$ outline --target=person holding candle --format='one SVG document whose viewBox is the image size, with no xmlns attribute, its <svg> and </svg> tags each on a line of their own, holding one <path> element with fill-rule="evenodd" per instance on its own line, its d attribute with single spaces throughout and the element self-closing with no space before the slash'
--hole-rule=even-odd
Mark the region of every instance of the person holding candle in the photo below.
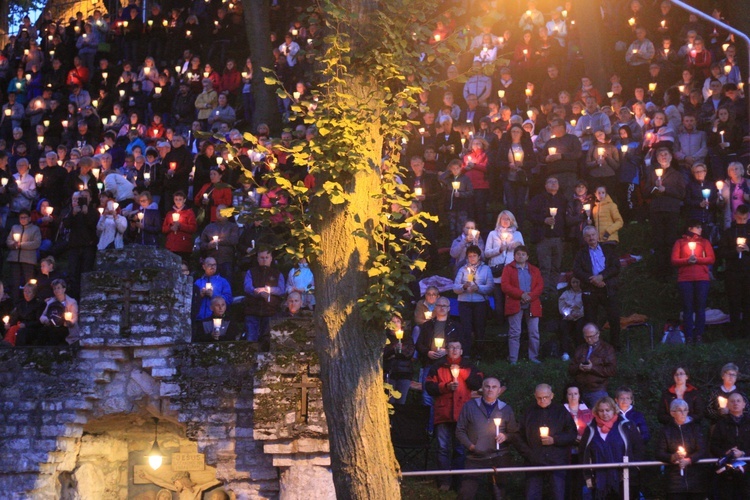
<svg viewBox="0 0 750 500">
<path fill-rule="evenodd" d="M 549 176 L 545 182 L 545 192 L 534 197 L 529 204 L 529 219 L 532 224 L 532 231 L 530 235 L 531 243 L 535 243 L 539 265 L 544 284 L 544 294 L 552 296 L 556 293 L 556 286 L 560 272 L 563 250 L 563 237 L 565 233 L 565 215 L 567 211 L 567 200 L 560 191 L 560 184 L 556 176 Z"/>
<path fill-rule="evenodd" d="M 383 371 L 386 382 L 391 384 L 400 394 L 399 399 L 391 398 L 391 404 L 405 404 L 414 373 L 414 369 L 412 360 L 415 352 L 415 346 L 410 335 L 405 333 L 405 325 L 400 313 L 394 313 L 391 318 L 391 322 L 386 330 L 386 344 L 383 349 Z"/>
<path fill-rule="evenodd" d="M 251 342 L 261 342 L 261 349 L 267 351 L 269 347 L 269 318 L 279 313 L 285 288 L 285 281 L 283 275 L 273 264 L 273 256 L 270 250 L 260 249 L 257 256 L 258 265 L 250 268 L 245 275 L 244 284 L 245 297 L 244 298 L 245 330 L 246 339 Z"/>
<path fill-rule="evenodd" d="M 560 296 L 558 300 L 558 310 L 561 316 L 558 332 L 560 347 L 563 353 L 561 357 L 562 361 L 568 361 L 575 345 L 577 333 L 581 331 L 584 325 L 584 311 L 583 307 L 581 283 L 579 279 L 572 275 L 569 279 L 569 286 Z"/>
<path fill-rule="evenodd" d="M 45 303 L 40 300 L 36 295 L 37 286 L 27 282 L 23 287 L 23 291 L 22 300 L 16 303 L 5 326 L 7 330 L 5 339 L 9 338 L 8 334 L 15 330 L 15 345 L 19 347 L 37 345 L 38 339 L 38 332 L 41 325 L 40 321 L 40 317 L 45 308 Z"/>
<path fill-rule="evenodd" d="M 598 185 L 595 190 L 595 197 L 596 201 L 591 208 L 591 219 L 598 232 L 600 242 L 604 245 L 617 245 L 619 242 L 619 236 L 618 232 L 623 226 L 624 222 L 617 205 L 612 199 L 606 186 L 602 185 Z"/>
<path fill-rule="evenodd" d="M 570 383 L 565 386 L 566 402 L 564 406 L 573 418 L 577 431 L 577 436 L 575 444 L 571 448 L 571 464 L 580 464 L 580 456 L 578 448 L 580 441 L 586 428 L 593 419 L 593 412 L 580 399 L 580 388 L 574 383 Z M 573 500 L 580 500 L 583 486 L 583 477 L 580 471 L 567 471 L 567 485 L 566 498 Z"/>
<path fill-rule="evenodd" d="M 679 219 L 682 203 L 685 197 L 686 185 L 686 178 L 672 167 L 672 154 L 669 148 L 661 147 L 655 151 L 654 156 L 657 162 L 655 169 L 651 171 L 645 185 L 647 196 L 651 199 L 650 212 L 653 245 L 655 256 L 655 273 L 657 277 L 666 279 L 669 274 L 671 249 L 678 236 Z M 656 174 L 660 170 L 661 176 Z"/>
<path fill-rule="evenodd" d="M 486 152 L 488 144 L 484 139 L 476 138 L 471 141 L 470 150 L 463 158 L 463 167 L 466 174 L 470 180 L 474 191 L 472 199 L 473 205 L 470 209 L 470 216 L 476 221 L 479 228 L 485 228 L 489 226 L 487 219 L 487 203 L 489 200 L 489 183 L 487 179 L 487 169 L 489 161 Z"/>
<path fill-rule="evenodd" d="M 209 176 L 210 182 L 202 186 L 195 196 L 194 201 L 195 206 L 203 207 L 209 217 L 207 222 L 216 222 L 216 218 L 217 212 L 214 207 L 221 205 L 231 208 L 232 202 L 232 187 L 223 181 L 223 173 L 218 167 L 212 167 L 209 172 Z"/>
<path fill-rule="evenodd" d="M 750 415 L 748 415 L 748 400 L 741 395 L 736 393 L 729 396 L 726 405 L 726 413 L 719 418 L 715 425 L 711 434 L 709 447 L 712 456 L 719 457 L 726 457 L 730 463 L 740 459 L 745 467 L 746 458 L 750 448 Z M 744 499 L 750 497 L 750 483 L 745 470 L 727 471 L 725 466 L 717 470 L 718 476 L 715 485 L 717 493 L 716 498 L 724 500 Z"/>
<path fill-rule="evenodd" d="M 46 306 L 39 319 L 43 326 L 36 335 L 37 339 L 37 345 L 51 345 L 72 344 L 80 340 L 80 329 L 78 325 L 78 306 L 77 301 L 66 294 L 67 284 L 63 279 L 57 279 L 52 282 L 53 297 L 46 299 Z"/>
<path fill-rule="evenodd" d="M 463 333 L 462 334 L 462 342 L 466 347 L 465 352 L 469 353 L 473 343 L 484 339 L 486 324 L 487 303 L 488 297 L 492 292 L 494 284 L 490 268 L 482 262 L 481 257 L 482 253 L 479 247 L 475 245 L 471 245 L 466 249 L 467 263 L 459 269 L 454 280 L 453 291 L 458 295 L 459 311 Z"/>
<path fill-rule="evenodd" d="M 459 416 L 456 428 L 456 437 L 466 450 L 465 469 L 503 468 L 511 466 L 510 444 L 516 440 L 519 427 L 512 408 L 498 398 L 508 389 L 502 380 L 494 376 L 486 376 L 482 383 L 482 396 L 471 400 L 464 405 Z M 462 500 L 473 500 L 476 496 L 482 476 L 472 474 L 463 476 L 458 498 Z M 490 483 L 492 497 L 496 499 L 505 499 L 508 474 L 495 474 Z"/>
<path fill-rule="evenodd" d="M 445 208 L 447 212 L 449 225 L 450 234 L 457 234 L 467 222 L 469 211 L 473 206 L 471 199 L 473 196 L 473 187 L 470 180 L 463 170 L 461 160 L 452 160 L 448 165 L 447 171 L 443 174 L 439 176 L 443 183 L 443 191 L 445 199 Z M 456 239 L 462 240 L 463 234 Z"/>
<path fill-rule="evenodd" d="M 591 186 L 604 185 L 609 193 L 614 193 L 618 171 L 620 167 L 621 155 L 619 149 L 609 141 L 608 134 L 601 130 L 594 131 L 594 140 L 588 150 L 586 161 L 587 170 L 585 175 Z"/>
<path fill-rule="evenodd" d="M 466 264 L 466 254 L 469 247 L 476 246 L 481 249 L 486 247 L 484 240 L 476 226 L 475 220 L 466 220 L 463 226 L 463 233 L 453 240 L 450 250 L 450 255 L 454 262 L 454 272 L 458 272 L 458 270 Z"/>
<path fill-rule="evenodd" d="M 463 469 L 466 451 L 456 435 L 457 422 L 463 406 L 472 399 L 472 392 L 479 390 L 482 385 L 482 373 L 466 359 L 462 357 L 462 342 L 456 337 L 447 337 L 446 342 L 446 354 L 432 365 L 426 378 L 424 388 L 435 401 L 434 424 L 438 442 L 438 462 L 440 470 Z M 440 491 L 448 491 L 452 480 L 451 476 L 439 476 L 438 481 Z"/>
<path fill-rule="evenodd" d="M 314 309 L 315 303 L 314 291 L 315 287 L 314 277 L 308 263 L 307 259 L 303 257 L 298 259 L 296 265 L 291 268 L 287 276 L 286 285 L 286 294 L 298 293 L 302 302 L 301 306 L 310 310 Z"/>
<path fill-rule="evenodd" d="M 538 384 L 534 393 L 535 403 L 530 405 L 519 420 L 520 430 L 518 437 L 515 441 L 516 447 L 529 466 L 566 465 L 570 463 L 570 448 L 576 442 L 577 430 L 573 419 L 563 405 L 552 401 L 555 397 L 549 384 Z M 550 477 L 551 486 L 548 497 L 558 500 L 565 498 L 565 471 L 556 471 L 552 472 L 531 472 L 526 474 L 526 499 L 542 499 L 544 478 Z"/>
<path fill-rule="evenodd" d="M 579 446 L 579 452 L 582 456 L 581 463 L 586 464 L 621 463 L 626 455 L 633 462 L 642 460 L 644 455 L 644 446 L 640 435 L 634 424 L 618 414 L 616 404 L 610 397 L 606 396 L 598 400 L 593 408 L 594 420 L 587 426 Z M 594 469 L 584 471 L 584 476 L 588 487 L 592 492 L 592 498 L 601 499 L 623 498 L 622 472 L 617 469 Z M 631 498 L 638 498 L 638 480 L 636 468 L 630 468 L 630 486 Z"/>
<path fill-rule="evenodd" d="M 423 298 L 417 301 L 414 312 L 413 322 L 415 326 L 412 333 L 415 344 L 416 343 L 421 330 L 420 326 L 434 317 L 436 312 L 436 305 L 440 295 L 439 289 L 435 285 L 431 285 L 426 288 Z"/>
<path fill-rule="evenodd" d="M 550 121 L 552 136 L 540 153 L 539 159 L 542 164 L 542 174 L 547 177 L 554 176 L 559 182 L 559 188 L 565 197 L 572 196 L 575 183 L 578 177 L 578 164 L 582 156 L 581 142 L 577 136 L 567 132 L 567 122 L 559 118 L 555 118 Z M 606 125 L 610 126 L 608 117 L 602 113 L 602 124 L 606 119 Z M 561 210 L 563 216 L 565 211 Z"/>
<path fill-rule="evenodd" d="M 214 257 L 218 264 L 218 273 L 225 278 L 229 280 L 233 279 L 235 248 L 239 241 L 239 228 L 232 218 L 222 215 L 221 211 L 227 208 L 225 205 L 218 205 L 214 210 L 216 218 L 216 222 L 209 223 L 201 233 L 200 240 L 200 250 L 203 255 Z"/>
<path fill-rule="evenodd" d="M 185 206 L 186 198 L 184 191 L 177 191 L 173 197 L 173 207 L 166 215 L 162 224 L 162 233 L 166 235 L 165 248 L 178 255 L 182 258 L 184 262 L 189 260 L 192 253 L 194 241 L 194 236 L 197 229 L 197 225 L 194 212 Z"/>
<path fill-rule="evenodd" d="M 29 211 L 24 209 L 19 214 L 19 223 L 11 227 L 6 239 L 6 244 L 9 251 L 6 261 L 9 268 L 8 286 L 15 303 L 20 299 L 20 287 L 35 276 L 35 267 L 37 263 L 38 255 L 37 251 L 41 244 L 42 239 L 39 227 L 31 222 L 31 216 Z"/>
<path fill-rule="evenodd" d="M 705 403 L 701 397 L 700 390 L 688 382 L 689 380 L 689 370 L 683 366 L 677 366 L 672 371 L 673 385 L 663 391 L 659 405 L 657 409 L 657 419 L 663 425 L 667 425 L 672 422 L 671 409 L 671 403 L 677 399 L 685 401 L 688 406 L 691 419 L 698 422 L 703 416 L 705 411 Z"/>
<path fill-rule="evenodd" d="M 194 281 L 193 290 L 192 311 L 191 316 L 194 321 L 200 322 L 212 316 L 211 301 L 214 297 L 223 297 L 226 304 L 232 304 L 233 298 L 230 283 L 224 278 L 217 274 L 217 267 L 216 260 L 212 257 L 206 257 L 201 264 L 204 271 L 204 275 Z"/>
<path fill-rule="evenodd" d="M 524 244 L 523 236 L 518 229 L 518 224 L 513 214 L 509 210 L 504 210 L 498 216 L 494 230 L 489 233 L 484 253 L 492 272 L 495 285 L 493 291 L 495 303 L 495 318 L 501 326 L 504 322 L 505 316 L 504 295 L 500 286 L 503 269 L 506 265 L 513 262 L 513 253 L 516 247 Z"/>
<path fill-rule="evenodd" d="M 157 204 L 153 200 L 149 191 L 143 191 L 135 197 L 137 202 L 122 211 L 123 215 L 128 218 L 130 226 L 129 229 L 129 240 L 135 244 L 150 246 L 157 246 L 157 236 L 161 233 L 162 223 L 161 218 Z"/>
<path fill-rule="evenodd" d="M 734 211 L 732 224 L 722 233 L 720 241 L 719 254 L 724 259 L 726 267 L 725 278 L 725 288 L 728 301 L 730 318 L 729 335 L 738 338 L 744 338 L 750 330 L 750 249 L 748 244 L 750 236 L 747 223 L 750 216 L 750 208 L 745 204 L 740 204 Z"/>
<path fill-rule="evenodd" d="M 425 321 L 421 326 L 419 335 L 416 341 L 416 349 L 420 363 L 422 367 L 419 380 L 423 387 L 431 367 L 442 360 L 447 355 L 446 344 L 446 339 L 459 337 L 461 330 L 461 324 L 450 317 L 450 300 L 446 297 L 438 297 L 435 302 L 434 313 L 431 319 Z M 431 408 L 431 416 L 428 426 L 428 431 L 432 433 L 433 427 L 433 397 L 426 391 L 422 391 L 422 403 Z"/>
<path fill-rule="evenodd" d="M 227 306 L 226 299 L 221 296 L 215 296 L 210 299 L 211 316 L 201 321 L 195 322 L 194 326 L 192 342 L 218 342 L 239 340 L 243 330 L 240 322 L 234 321 L 229 318 L 227 314 Z"/>
<path fill-rule="evenodd" d="M 655 48 L 653 43 L 646 37 L 647 33 L 646 28 L 642 26 L 638 26 L 635 30 L 636 39 L 630 45 L 625 53 L 625 60 L 629 67 L 628 72 L 632 84 L 638 83 L 645 84 L 648 80 L 648 74 L 650 62 L 655 57 Z"/>
<path fill-rule="evenodd" d="M 714 178 L 723 180 L 725 168 L 732 162 L 736 160 L 743 142 L 743 134 L 741 125 L 736 122 L 736 116 L 733 109 L 726 103 L 718 107 L 715 118 L 711 120 L 711 128 L 708 133 L 707 142 L 711 167 Z"/>
<path fill-rule="evenodd" d="M 677 267 L 678 273 L 678 285 L 683 304 L 683 329 L 686 339 L 686 343 L 701 343 L 705 325 L 705 313 L 706 303 L 710 286 L 710 272 L 709 267 L 715 263 L 715 257 L 712 245 L 707 239 L 701 237 L 702 233 L 702 224 L 698 221 L 694 220 L 688 222 L 686 233 L 673 245 L 671 260 L 673 266 Z"/>
<path fill-rule="evenodd" d="M 510 126 L 509 133 L 503 135 L 500 141 L 497 157 L 497 164 L 503 179 L 503 189 L 508 210 L 516 215 L 520 224 L 524 222 L 526 215 L 526 200 L 528 193 L 532 167 L 536 167 L 536 157 L 530 136 L 517 123 Z"/>
<path fill-rule="evenodd" d="M 721 385 L 710 392 L 706 409 L 706 416 L 714 425 L 725 415 L 730 414 L 730 409 L 728 402 L 732 395 L 737 394 L 742 398 L 744 402 L 743 413 L 747 415 L 750 411 L 747 397 L 744 392 L 739 389 L 736 384 L 739 377 L 739 369 L 737 365 L 731 362 L 724 365 L 721 370 L 721 377 L 722 381 Z"/>
<path fill-rule="evenodd" d="M 110 193 L 106 191 L 101 195 L 102 205 L 99 218 L 97 225 L 97 234 L 100 238 L 96 248 L 101 251 L 109 249 L 122 249 L 124 246 L 124 235 L 127 231 L 128 225 L 127 219 L 118 213 Z"/>
</svg>

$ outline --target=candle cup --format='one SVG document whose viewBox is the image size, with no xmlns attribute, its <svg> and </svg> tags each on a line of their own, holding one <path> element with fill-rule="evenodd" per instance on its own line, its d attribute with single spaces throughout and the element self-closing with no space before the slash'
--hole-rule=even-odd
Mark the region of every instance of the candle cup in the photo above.
<svg viewBox="0 0 750 500">
<path fill-rule="evenodd" d="M 213 318 L 213 326 L 215 331 L 220 331 L 222 322 L 222 319 L 220 318 Z"/>
<path fill-rule="evenodd" d="M 454 181 L 451 183 L 454 191 L 458 191 L 460 187 L 460 181 Z"/>
<path fill-rule="evenodd" d="M 455 364 L 450 366 L 452 367 L 450 369 L 451 373 L 452 377 L 453 375 L 454 382 L 458 382 L 458 378 L 460 374 L 460 366 Z"/>
<path fill-rule="evenodd" d="M 727 407 L 728 399 L 722 396 L 720 396 L 717 398 L 718 404 L 720 409 L 724 409 Z"/>
<path fill-rule="evenodd" d="M 550 437 L 549 436 L 549 428 L 547 427 L 540 427 L 539 430 L 541 439 L 542 438 Z"/>
<path fill-rule="evenodd" d="M 73 316 L 72 312 L 68 311 L 65 311 L 64 314 L 64 320 L 67 322 L 71 322 L 73 318 Z"/>
<path fill-rule="evenodd" d="M 550 156 L 558 154 L 557 153 L 557 148 L 555 147 L 550 147 L 548 148 L 549 154 Z"/>
<path fill-rule="evenodd" d="M 427 311 L 424 312 L 424 319 L 428 321 L 432 319 L 432 311 L 427 310 Z"/>
<path fill-rule="evenodd" d="M 211 282 L 207 282 L 205 285 L 204 290 L 213 290 L 213 287 Z"/>
<path fill-rule="evenodd" d="M 499 436 L 500 432 L 500 426 L 502 422 L 502 418 L 494 418 L 493 421 L 495 425 L 496 429 L 496 437 Z M 499 450 L 501 444 L 496 442 L 496 449 Z"/>
<path fill-rule="evenodd" d="M 695 256 L 696 242 L 691 242 L 693 241 L 689 242 L 688 241 L 688 246 L 691 252 L 691 256 Z"/>
<path fill-rule="evenodd" d="M 270 286 L 267 285 L 265 288 L 265 290 L 267 294 L 267 302 L 270 302 L 271 298 L 271 295 Z"/>
<path fill-rule="evenodd" d="M 442 349 L 443 344 L 445 339 L 442 337 L 435 337 L 434 340 L 434 342 L 436 349 L 437 352 L 440 352 Z"/>
<path fill-rule="evenodd" d="M 414 190 L 415 197 L 416 196 L 422 196 L 423 192 L 423 189 L 420 187 L 416 187 Z"/>
</svg>

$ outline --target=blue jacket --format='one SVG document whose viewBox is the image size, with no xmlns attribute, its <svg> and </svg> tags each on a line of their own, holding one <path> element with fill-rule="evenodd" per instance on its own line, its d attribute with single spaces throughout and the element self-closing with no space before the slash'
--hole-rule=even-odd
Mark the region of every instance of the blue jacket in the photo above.
<svg viewBox="0 0 750 500">
<path fill-rule="evenodd" d="M 631 407 L 631 408 L 628 412 L 624 414 L 625 418 L 634 424 L 636 428 L 639 432 L 642 440 L 645 445 L 648 442 L 651 436 L 650 432 L 647 425 L 644 415 L 640 412 Z"/>
<path fill-rule="evenodd" d="M 200 292 L 209 280 L 213 288 L 213 297 L 220 296 L 224 298 L 227 305 L 227 309 L 232 306 L 233 298 L 230 284 L 226 279 L 219 275 L 215 275 L 208 278 L 204 276 L 195 280 L 193 289 L 192 314 L 192 319 L 199 321 L 212 317 L 212 312 L 210 308 L 211 297 L 205 296 L 201 297 Z"/>
</svg>

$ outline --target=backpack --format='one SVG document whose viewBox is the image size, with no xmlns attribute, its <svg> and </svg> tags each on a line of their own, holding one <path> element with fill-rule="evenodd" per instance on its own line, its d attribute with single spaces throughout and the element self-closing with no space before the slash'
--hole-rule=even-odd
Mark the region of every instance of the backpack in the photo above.
<svg viewBox="0 0 750 500">
<path fill-rule="evenodd" d="M 661 341 L 664 344 L 685 344 L 685 336 L 681 328 L 681 325 L 677 324 L 667 323 L 664 328 L 664 334 Z"/>
</svg>

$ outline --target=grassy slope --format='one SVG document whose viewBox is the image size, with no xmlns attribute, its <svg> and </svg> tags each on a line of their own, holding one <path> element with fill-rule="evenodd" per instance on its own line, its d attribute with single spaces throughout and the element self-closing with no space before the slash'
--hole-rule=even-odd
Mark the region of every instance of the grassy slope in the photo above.
<svg viewBox="0 0 750 500">
<path fill-rule="evenodd" d="M 621 385 L 631 386 L 635 393 L 635 407 L 646 415 L 653 434 L 658 435 L 659 426 L 655 417 L 655 409 L 662 391 L 670 381 L 670 371 L 678 362 L 690 368 L 692 384 L 705 389 L 720 383 L 719 368 L 731 360 L 739 365 L 742 373 L 750 373 L 750 343 L 746 340 L 726 341 L 722 326 L 709 327 L 703 339 L 708 342 L 700 346 L 668 346 L 659 344 L 664 321 L 679 317 L 680 302 L 675 279 L 665 283 L 652 278 L 650 257 L 646 255 L 643 262 L 629 266 L 621 274 L 621 295 L 623 316 L 634 312 L 646 314 L 654 324 L 656 348 L 651 351 L 646 333 L 641 329 L 632 333 L 631 353 L 623 352 L 618 358 L 618 374 L 608 385 L 611 391 Z M 539 366 L 524 361 L 513 367 L 504 361 L 508 349 L 504 337 L 499 337 L 489 351 L 495 350 L 479 364 L 484 373 L 494 373 L 508 381 L 508 391 L 501 397 L 519 413 L 531 402 L 535 385 L 542 382 L 552 384 L 557 402 L 561 401 L 563 388 L 567 380 L 567 363 L 560 360 L 547 360 Z M 646 227 L 642 225 L 629 225 L 620 232 L 622 253 L 630 251 L 640 253 L 650 246 Z M 454 494 L 440 496 L 429 479 L 410 479 L 404 483 L 403 494 L 411 499 L 430 498 L 453 498 Z M 708 306 L 726 311 L 726 301 L 723 295 L 723 283 L 715 280 L 712 284 Z M 648 498 L 662 497 L 658 471 L 648 471 L 645 489 Z M 522 497 L 522 478 L 514 477 L 511 481 L 511 498 Z M 545 317 L 557 312 L 556 302 L 545 303 Z M 542 342 L 557 338 L 554 332 L 542 331 Z M 501 329 L 491 323 L 487 333 L 497 335 Z M 525 357 L 525 346 L 522 344 L 521 357 Z M 565 262 L 572 262 L 568 254 Z M 650 449 L 656 436 L 651 440 Z"/>
</svg>

